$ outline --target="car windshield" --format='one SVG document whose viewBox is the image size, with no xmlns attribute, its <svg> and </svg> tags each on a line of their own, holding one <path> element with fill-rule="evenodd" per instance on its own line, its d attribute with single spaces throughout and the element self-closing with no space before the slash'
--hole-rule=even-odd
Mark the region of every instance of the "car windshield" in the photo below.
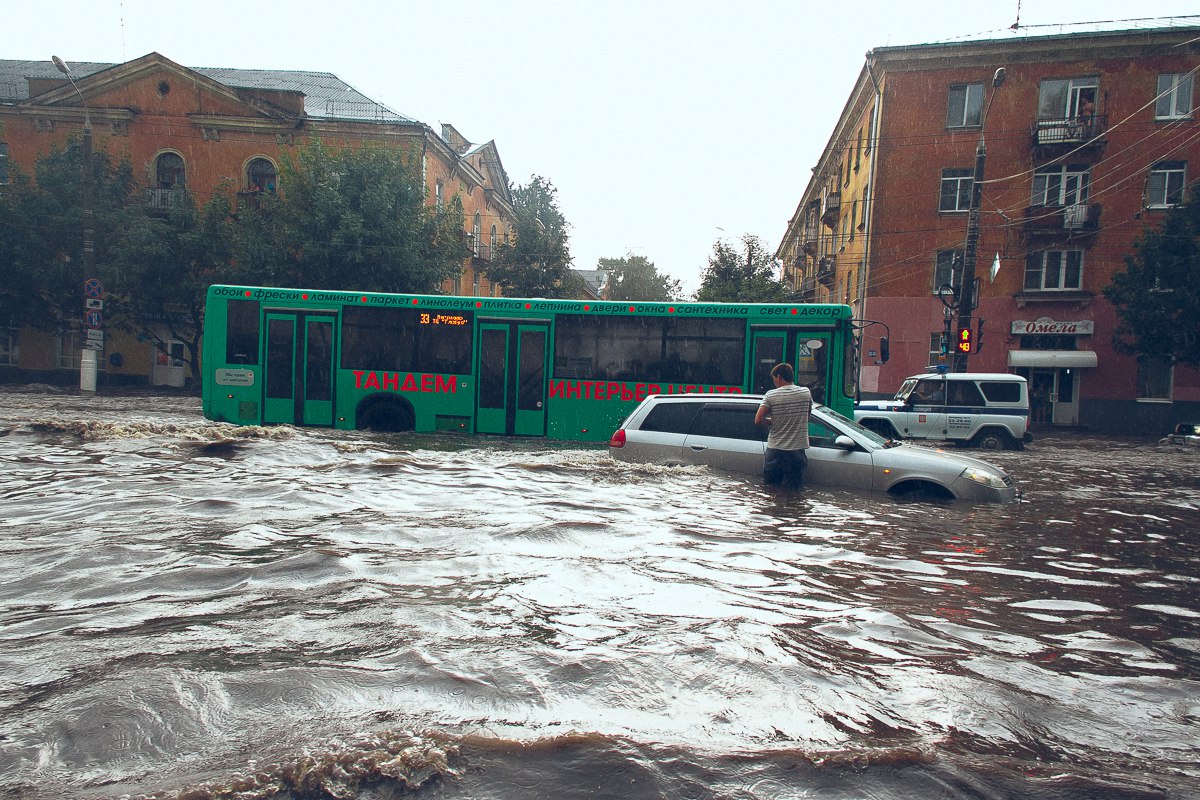
<svg viewBox="0 0 1200 800">
<path fill-rule="evenodd" d="M 902 401 L 906 399 L 913 390 L 917 381 L 914 379 L 909 379 L 904 382 L 895 395 L 893 399 L 897 401 Z"/>
<path fill-rule="evenodd" d="M 886 438 L 860 425 L 853 420 L 848 418 L 828 407 L 817 404 L 816 408 L 824 415 L 853 430 L 853 432 L 867 439 L 877 446 L 882 447 L 892 447 L 899 446 L 899 442 Z"/>
</svg>

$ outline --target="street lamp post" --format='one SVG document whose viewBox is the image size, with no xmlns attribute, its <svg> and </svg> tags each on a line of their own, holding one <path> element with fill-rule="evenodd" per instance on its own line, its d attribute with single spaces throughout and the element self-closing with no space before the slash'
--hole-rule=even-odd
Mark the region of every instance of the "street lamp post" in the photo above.
<svg viewBox="0 0 1200 800">
<path fill-rule="evenodd" d="M 52 60 L 57 69 L 67 77 L 83 105 L 85 116 L 82 138 L 82 152 L 83 172 L 82 183 L 83 263 L 86 281 L 92 280 L 95 273 L 94 244 L 94 175 L 92 167 L 92 129 L 89 110 L 86 101 L 75 82 L 69 68 L 62 59 L 55 55 Z M 90 342 L 86 341 L 82 344 L 80 374 L 80 391 L 94 393 L 96 389 L 97 366 L 97 351 L 88 346 Z"/>
<path fill-rule="evenodd" d="M 980 234 L 979 221 L 986 157 L 986 147 L 984 135 L 984 126 L 996 91 L 1005 81 L 1005 67 L 1000 67 L 995 72 L 992 83 L 993 90 L 981 118 L 979 141 L 977 145 L 962 269 L 959 287 L 957 332 L 971 329 L 973 311 L 975 307 L 975 277 L 978 243 Z M 969 336 L 965 343 L 960 333 L 956 338 L 952 350 L 956 357 L 956 372 L 968 372 L 969 357 L 976 341 Z"/>
</svg>

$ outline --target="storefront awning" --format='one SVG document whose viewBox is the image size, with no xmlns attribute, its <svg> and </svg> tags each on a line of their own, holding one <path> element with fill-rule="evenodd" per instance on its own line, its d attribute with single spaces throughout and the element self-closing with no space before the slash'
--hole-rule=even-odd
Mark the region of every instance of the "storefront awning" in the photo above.
<svg viewBox="0 0 1200 800">
<path fill-rule="evenodd" d="M 1098 364 L 1097 352 L 1091 351 L 1059 350 L 1010 350 L 1008 357 L 1008 366 L 1013 367 L 1043 367 L 1066 368 L 1095 368 Z"/>
</svg>

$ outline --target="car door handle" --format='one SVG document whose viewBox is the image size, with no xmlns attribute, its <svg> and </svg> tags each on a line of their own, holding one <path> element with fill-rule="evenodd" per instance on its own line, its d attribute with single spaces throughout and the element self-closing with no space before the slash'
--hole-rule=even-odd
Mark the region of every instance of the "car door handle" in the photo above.
<svg viewBox="0 0 1200 800">
<path fill-rule="evenodd" d="M 690 445 L 690 449 L 695 452 L 700 452 L 708 449 L 707 446 L 701 445 Z"/>
</svg>

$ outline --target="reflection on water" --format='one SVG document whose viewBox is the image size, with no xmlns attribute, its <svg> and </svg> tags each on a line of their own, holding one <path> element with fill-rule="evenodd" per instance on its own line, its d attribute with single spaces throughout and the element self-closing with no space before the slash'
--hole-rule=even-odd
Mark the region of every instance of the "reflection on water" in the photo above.
<svg viewBox="0 0 1200 800">
<path fill-rule="evenodd" d="M 190 399 L 81 397 L 0 393 L 0 539 L 0 791 L 15 797 L 390 797 L 431 784 L 447 797 L 1196 797 L 1200 658 L 1199 450 L 1138 441 L 1060 437 L 1037 442 L 1025 452 L 989 454 L 1021 482 L 1027 500 L 1010 506 L 924 505 L 831 490 L 776 495 L 742 479 L 697 469 L 615 464 L 601 448 L 513 440 L 229 427 L 206 422 Z"/>
</svg>

